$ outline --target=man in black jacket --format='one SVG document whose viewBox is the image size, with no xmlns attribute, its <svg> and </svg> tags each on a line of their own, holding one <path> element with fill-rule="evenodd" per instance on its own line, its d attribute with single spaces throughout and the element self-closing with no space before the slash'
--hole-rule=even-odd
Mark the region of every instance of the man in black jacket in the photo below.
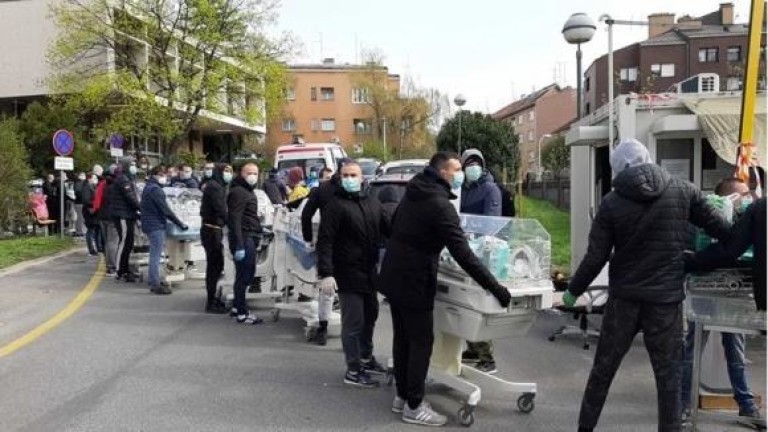
<svg viewBox="0 0 768 432">
<path fill-rule="evenodd" d="M 495 296 L 503 307 L 508 306 L 511 297 L 507 289 L 500 285 L 471 250 L 461 228 L 458 214 L 450 200 L 456 198 L 451 189 L 459 189 L 464 181 L 458 154 L 439 152 L 432 157 L 429 165 L 409 182 L 392 223 L 392 232 L 376 286 L 390 301 L 394 334 L 393 347 L 394 369 L 397 392 L 392 408 L 393 412 L 402 412 L 403 422 L 440 427 L 446 422 L 446 417 L 437 413 L 423 400 L 425 383 L 433 345 L 433 305 L 436 292 L 439 254 L 445 246 L 462 268 L 476 281 Z"/>
<path fill-rule="evenodd" d="M 235 263 L 236 274 L 233 288 L 234 294 L 234 306 L 237 322 L 250 325 L 260 324 L 262 320 L 255 313 L 248 310 L 245 297 L 247 288 L 254 278 L 256 269 L 256 249 L 259 243 L 262 230 L 258 215 L 258 201 L 254 192 L 258 179 L 258 167 L 252 163 L 248 163 L 241 167 L 239 176 L 234 180 L 229 192 L 227 200 L 228 212 L 227 224 L 229 231 L 228 238 L 230 247 Z"/>
<path fill-rule="evenodd" d="M 231 166 L 224 164 L 214 165 L 212 174 L 204 183 L 202 200 L 200 213 L 202 218 L 201 241 L 206 253 L 206 283 L 207 299 L 205 309 L 206 313 L 221 314 L 227 311 L 222 301 L 216 297 L 216 290 L 218 281 L 224 268 L 224 260 L 222 240 L 223 236 L 223 230 L 227 222 L 227 202 L 226 187 L 233 179 L 233 171 Z"/>
<path fill-rule="evenodd" d="M 344 164 L 351 162 L 351 159 L 343 158 L 337 161 L 339 171 L 332 176 L 330 180 L 321 183 L 318 187 L 311 190 L 301 216 L 302 230 L 302 235 L 305 242 L 309 243 L 313 242 L 312 219 L 317 211 L 320 210 L 322 219 L 322 212 L 326 205 L 335 198 L 337 192 L 341 186 L 340 171 Z"/>
<path fill-rule="evenodd" d="M 268 178 L 264 181 L 263 188 L 269 199 L 272 204 L 285 204 L 287 200 L 287 193 L 285 184 L 278 178 L 278 170 L 274 168 L 268 172 Z"/>
<path fill-rule="evenodd" d="M 388 227 L 381 204 L 375 198 L 366 196 L 361 190 L 363 177 L 361 167 L 352 161 L 341 168 L 342 187 L 337 193 L 337 197 L 324 208 L 317 245 L 319 289 L 327 296 L 338 290 L 342 320 L 342 341 L 347 367 L 344 383 L 370 388 L 379 384 L 368 376 L 368 372 L 383 373 L 387 370 L 378 363 L 373 355 L 373 334 L 379 307 L 374 284 L 381 234 L 388 234 Z"/>
<path fill-rule="evenodd" d="M 137 280 L 137 275 L 131 272 L 129 266 L 129 259 L 134 245 L 136 221 L 140 210 L 137 192 L 135 185 L 135 177 L 137 170 L 135 162 L 128 157 L 120 161 L 115 173 L 113 182 L 107 190 L 106 197 L 110 207 L 110 216 L 115 224 L 119 240 L 116 257 L 117 271 L 116 277 L 132 283 Z"/>
<path fill-rule="evenodd" d="M 653 162 L 645 146 L 635 139 L 623 140 L 613 153 L 609 162 L 616 176 L 613 182 L 614 190 L 605 197 L 591 227 L 588 250 L 563 297 L 564 303 L 569 306 L 585 291 L 610 258 L 609 281 L 609 295 L 594 363 L 583 398 L 579 420 L 579 431 L 592 431 L 597 423 L 611 383 L 636 334 L 642 329 L 656 380 L 659 416 L 659 432 L 679 431 L 681 427 L 680 404 L 680 372 L 679 363 L 682 351 L 682 310 L 684 270 L 683 252 L 690 243 L 688 232 L 689 222 L 704 229 L 711 236 L 718 239 L 727 239 L 729 226 L 706 202 L 697 188 L 688 182 L 674 178 Z"/>
</svg>

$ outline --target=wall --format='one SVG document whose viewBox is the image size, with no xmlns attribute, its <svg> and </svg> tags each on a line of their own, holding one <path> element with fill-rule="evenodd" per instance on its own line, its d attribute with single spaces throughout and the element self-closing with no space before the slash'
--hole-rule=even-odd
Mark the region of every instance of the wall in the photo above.
<svg viewBox="0 0 768 432">
<path fill-rule="evenodd" d="M 681 81 L 690 76 L 686 72 L 686 45 L 682 44 L 674 45 L 642 46 L 639 57 L 640 74 L 644 79 L 651 75 L 651 64 L 664 64 L 671 63 L 675 65 L 675 75 L 672 77 L 662 77 L 658 76 L 652 79 L 653 85 L 646 89 L 653 93 L 661 93 L 666 91 L 673 85 Z"/>
<path fill-rule="evenodd" d="M 0 61 L 0 98 L 39 95 L 49 94 L 45 81 L 49 71 L 46 61 L 47 48 L 55 36 L 54 22 L 48 13 L 48 2 L 44 0 L 33 0 L 29 1 L 20 1 L 0 2 Z"/>
</svg>

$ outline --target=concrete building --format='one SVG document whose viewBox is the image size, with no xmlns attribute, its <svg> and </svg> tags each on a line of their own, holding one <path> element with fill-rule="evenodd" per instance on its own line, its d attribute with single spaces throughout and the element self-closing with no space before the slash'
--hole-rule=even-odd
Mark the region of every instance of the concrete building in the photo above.
<svg viewBox="0 0 768 432">
<path fill-rule="evenodd" d="M 0 115 L 20 116 L 32 101 L 44 101 L 53 93 L 48 84 L 53 72 L 46 58 L 49 48 L 57 36 L 56 23 L 50 13 L 50 2 L 46 0 L 27 0 L 23 1 L 0 1 L 0 94 Z M 246 83 L 227 82 L 224 89 L 200 111 L 198 123 L 185 139 L 180 149 L 205 154 L 213 161 L 239 149 L 246 134 L 257 138 L 266 134 L 266 124 L 250 124 L 245 118 L 244 112 L 246 107 L 264 110 L 263 100 L 243 97 L 243 92 L 229 93 L 229 88 L 242 88 Z M 125 154 L 146 156 L 152 162 L 158 161 L 165 153 L 163 144 L 157 140 L 148 139 L 141 141 L 127 137 Z M 147 63 L 152 54 L 151 44 L 131 36 L 126 48 L 138 59 L 137 63 L 151 71 L 152 65 Z M 89 54 L 89 62 L 93 62 L 108 73 L 120 67 L 118 57 L 112 49 Z M 186 41 L 178 41 L 176 46 L 168 47 L 176 53 Z M 149 78 L 147 86 L 152 85 Z M 177 69 L 180 61 L 176 60 Z"/>
<path fill-rule="evenodd" d="M 562 88 L 556 84 L 551 84 L 506 106 L 492 114 L 493 118 L 507 122 L 513 127 L 518 136 L 521 162 L 520 171 L 522 175 L 533 175 L 539 170 L 538 159 L 539 145 L 544 146 L 544 142 L 538 142 L 546 135 L 553 135 L 576 117 L 576 90 L 570 87 Z"/>
<path fill-rule="evenodd" d="M 675 21 L 675 14 L 661 13 L 653 14 L 648 17 L 648 39 L 614 51 L 614 94 L 643 93 L 660 93 L 668 91 L 675 84 L 700 73 L 717 73 L 720 79 L 721 90 L 741 90 L 748 38 L 748 25 L 734 23 L 734 8 L 732 3 L 722 3 L 718 10 L 701 17 L 682 16 Z M 595 60 L 586 70 L 584 77 L 584 115 L 590 114 L 608 101 L 607 54 Z M 765 90 L 765 58 L 763 54 L 760 70 L 760 88 Z M 765 29 L 761 45 L 765 46 Z"/>
<path fill-rule="evenodd" d="M 374 110 L 371 105 L 377 91 L 385 91 L 393 98 L 398 98 L 400 90 L 400 75 L 390 74 L 386 67 L 374 67 L 363 65 L 336 64 L 334 59 L 327 58 L 320 64 L 297 64 L 288 66 L 289 74 L 285 105 L 281 116 L 270 124 L 267 139 L 268 148 L 274 148 L 280 145 L 290 143 L 295 136 L 301 137 L 306 143 L 340 142 L 350 154 L 366 142 L 375 139 L 382 139 L 384 134 L 384 122 L 388 125 L 388 145 L 395 145 L 398 138 L 399 125 L 394 125 L 394 119 L 374 119 Z M 378 82 L 379 90 L 373 90 L 363 83 L 369 82 L 372 75 Z"/>
</svg>

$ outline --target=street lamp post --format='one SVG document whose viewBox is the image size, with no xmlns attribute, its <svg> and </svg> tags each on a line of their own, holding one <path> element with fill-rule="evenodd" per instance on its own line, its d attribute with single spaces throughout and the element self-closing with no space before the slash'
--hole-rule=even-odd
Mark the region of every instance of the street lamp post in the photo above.
<svg viewBox="0 0 768 432">
<path fill-rule="evenodd" d="M 462 94 L 458 94 L 454 99 L 454 104 L 459 108 L 458 117 L 459 128 L 458 133 L 458 142 L 457 146 L 458 150 L 458 154 L 461 155 L 462 147 L 461 139 L 462 131 L 462 120 L 461 107 L 465 105 L 466 99 Z"/>
<path fill-rule="evenodd" d="M 563 35 L 568 43 L 577 45 L 576 57 L 577 61 L 577 117 L 579 120 L 582 116 L 583 99 L 582 88 L 582 52 L 580 47 L 582 43 L 590 42 L 596 30 L 596 26 L 594 22 L 589 16 L 584 13 L 575 13 L 567 20 L 562 30 Z"/>
<path fill-rule="evenodd" d="M 543 134 L 539 139 L 537 145 L 537 181 L 541 181 L 543 172 L 542 168 L 541 151 L 541 146 L 542 140 L 547 138 L 551 138 L 553 136 L 550 134 Z"/>
</svg>

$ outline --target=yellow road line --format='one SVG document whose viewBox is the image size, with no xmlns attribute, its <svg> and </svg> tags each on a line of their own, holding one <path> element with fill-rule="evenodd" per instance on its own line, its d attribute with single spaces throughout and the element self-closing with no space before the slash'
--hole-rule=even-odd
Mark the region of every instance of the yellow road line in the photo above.
<svg viewBox="0 0 768 432">
<path fill-rule="evenodd" d="M 55 328 L 78 311 L 98 288 L 104 276 L 105 266 L 104 260 L 101 259 L 95 272 L 88 283 L 68 305 L 51 318 L 17 339 L 4 346 L 0 347 L 0 358 L 7 356 L 33 342 Z"/>
</svg>

